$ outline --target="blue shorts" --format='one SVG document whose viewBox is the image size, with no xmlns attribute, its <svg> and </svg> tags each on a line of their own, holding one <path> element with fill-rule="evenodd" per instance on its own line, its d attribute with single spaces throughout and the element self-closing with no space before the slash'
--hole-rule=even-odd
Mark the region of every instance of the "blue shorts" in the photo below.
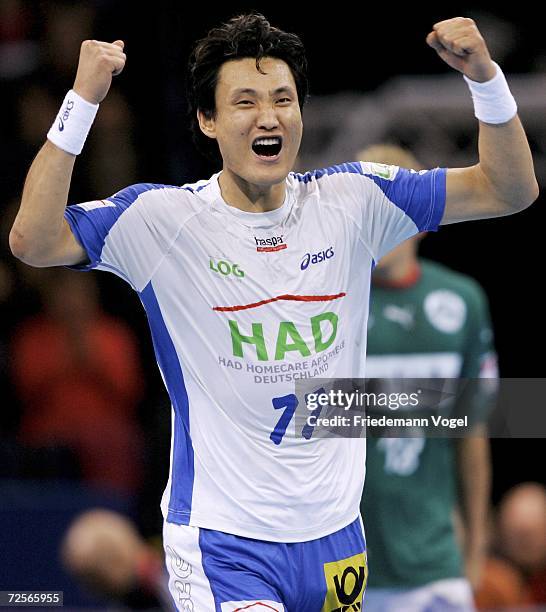
<svg viewBox="0 0 546 612">
<path fill-rule="evenodd" d="M 365 541 L 360 518 L 343 529 L 318 539 L 293 543 L 282 543 L 256 540 L 216 531 L 164 522 L 164 543 L 169 580 L 169 589 L 177 609 L 187 612 L 233 612 L 243 610 L 254 612 L 285 611 L 290 612 L 356 612 L 361 610 L 368 574 Z"/>
</svg>

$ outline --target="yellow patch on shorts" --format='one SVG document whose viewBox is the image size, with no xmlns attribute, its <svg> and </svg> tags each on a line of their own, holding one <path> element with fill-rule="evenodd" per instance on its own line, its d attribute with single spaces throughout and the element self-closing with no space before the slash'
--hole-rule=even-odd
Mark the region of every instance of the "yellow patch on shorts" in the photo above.
<svg viewBox="0 0 546 612">
<path fill-rule="evenodd" d="M 321 612 L 357 612 L 361 610 L 363 594 L 366 586 L 368 575 L 367 557 L 365 552 L 348 558 L 324 564 L 324 573 L 327 586 L 327 593 Z"/>
</svg>

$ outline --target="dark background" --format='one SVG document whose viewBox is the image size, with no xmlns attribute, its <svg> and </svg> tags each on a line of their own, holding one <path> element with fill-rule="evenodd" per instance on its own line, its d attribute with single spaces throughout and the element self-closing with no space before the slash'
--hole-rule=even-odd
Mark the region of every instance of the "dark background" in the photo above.
<svg viewBox="0 0 546 612">
<path fill-rule="evenodd" d="M 491 9 L 483 4 L 442 3 L 441 9 L 414 3 L 399 5 L 384 2 L 338 3 L 233 3 L 221 9 L 211 3 L 153 2 L 144 3 L 103 1 L 90 2 L 94 13 L 92 38 L 109 41 L 123 38 L 128 59 L 124 72 L 114 80 L 113 89 L 122 93 L 134 115 L 129 137 L 135 147 L 138 182 L 181 184 L 208 177 L 219 169 L 196 153 L 189 136 L 185 92 L 185 69 L 190 48 L 212 27 L 234 15 L 253 9 L 264 13 L 273 25 L 300 35 L 306 47 L 310 68 L 311 98 L 345 91 L 372 92 L 394 76 L 408 74 L 441 74 L 451 71 L 424 42 L 434 22 L 457 16 L 473 16 L 479 25 L 493 20 L 500 33 L 496 42 L 503 52 L 502 67 L 506 73 L 546 72 L 546 50 L 542 23 L 532 7 L 519 2 L 506 9 Z M 488 295 L 502 377 L 545 377 L 543 230 L 545 222 L 544 194 L 531 208 L 515 216 L 448 226 L 427 237 L 422 246 L 422 254 L 478 279 Z M 60 105 L 65 92 L 72 86 L 78 57 L 67 45 L 66 70 L 57 72 L 47 60 L 46 32 L 55 16 L 55 8 L 87 3 L 84 2 L 20 2 L 31 14 L 30 37 L 40 45 L 41 61 L 32 72 L 16 79 L 1 80 L 0 157 L 3 169 L 0 180 L 4 225 L 9 218 L 8 203 L 19 196 L 28 167 L 41 144 L 22 145 L 18 105 L 22 95 L 34 84 L 43 84 Z M 155 362 L 143 308 L 131 289 L 113 275 L 98 274 L 101 301 L 106 311 L 129 322 L 138 339 L 145 370 L 146 397 L 138 411 L 143 430 L 155 432 L 147 467 L 148 483 L 134 514 L 146 535 L 160 528 L 158 501 L 167 478 L 169 442 L 169 405 Z M 493 440 L 493 503 L 515 483 L 530 480 L 546 483 L 543 438 L 519 440 Z M 1 306 L 1 330 L 7 340 L 21 319 L 40 310 L 39 298 L 23 282 L 6 245 L 4 230 L 0 261 L 11 271 L 18 289 L 14 299 Z M 16 436 L 19 405 L 9 382 L 9 348 L 4 359 L 0 431 L 4 437 Z M 86 148 L 77 163 L 69 203 L 107 197 L 112 193 L 95 193 L 92 188 L 92 160 Z M 534 150 L 544 150 L 546 142 L 532 142 Z M 436 165 L 450 166 L 450 159 L 438 159 Z"/>
</svg>

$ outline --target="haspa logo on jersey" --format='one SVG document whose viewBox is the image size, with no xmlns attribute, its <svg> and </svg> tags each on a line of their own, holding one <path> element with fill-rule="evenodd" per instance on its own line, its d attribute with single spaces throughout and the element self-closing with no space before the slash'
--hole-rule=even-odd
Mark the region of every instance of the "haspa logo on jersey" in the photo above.
<svg viewBox="0 0 546 612">
<path fill-rule="evenodd" d="M 324 564 L 324 573 L 327 586 L 327 591 L 321 612 L 359 612 L 362 608 L 362 599 L 368 576 L 366 553 L 364 552 L 345 559 Z"/>
<path fill-rule="evenodd" d="M 275 237 L 263 238 L 254 237 L 256 243 L 257 251 L 260 252 L 273 252 L 282 250 L 287 248 L 287 245 L 284 241 L 284 235 L 276 236 Z"/>
<path fill-rule="evenodd" d="M 306 270 L 310 264 L 317 264 L 327 260 L 333 257 L 334 255 L 333 245 L 327 249 L 316 253 L 306 253 L 301 262 L 300 267 L 302 271 Z"/>
<path fill-rule="evenodd" d="M 239 268 L 237 264 L 232 264 L 224 260 L 215 261 L 212 257 L 209 261 L 209 267 L 213 272 L 218 273 L 224 276 L 232 275 L 236 277 L 241 278 L 245 276 L 244 271 Z"/>
</svg>

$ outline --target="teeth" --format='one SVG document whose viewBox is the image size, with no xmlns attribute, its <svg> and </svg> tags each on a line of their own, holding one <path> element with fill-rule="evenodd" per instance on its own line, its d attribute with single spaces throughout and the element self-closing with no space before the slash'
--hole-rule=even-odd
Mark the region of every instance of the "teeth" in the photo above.
<svg viewBox="0 0 546 612">
<path fill-rule="evenodd" d="M 272 138 L 260 138 L 254 141 L 254 145 L 275 145 L 280 143 L 280 138 L 276 137 Z"/>
</svg>

